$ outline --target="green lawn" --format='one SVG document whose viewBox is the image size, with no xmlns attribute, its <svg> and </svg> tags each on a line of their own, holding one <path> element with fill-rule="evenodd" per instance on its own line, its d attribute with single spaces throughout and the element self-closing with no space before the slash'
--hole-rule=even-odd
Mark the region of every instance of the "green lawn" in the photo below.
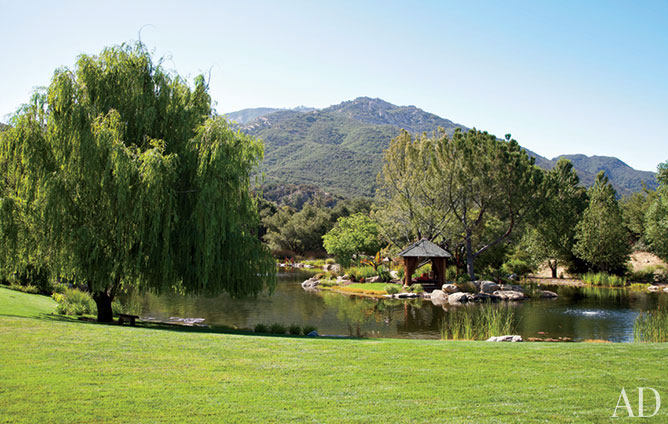
<svg viewBox="0 0 668 424">
<path fill-rule="evenodd" d="M 319 339 L 222 334 L 104 325 L 66 320 L 43 314 L 53 307 L 48 298 L 0 289 L 0 422 L 50 423 L 71 422 L 149 423 L 162 422 L 252 422 L 358 422 L 362 423 L 429 422 L 493 423 L 536 422 L 609 422 L 621 388 L 625 387 L 633 405 L 637 409 L 637 386 L 652 387 L 668 400 L 668 344 L 641 344 L 529 343 L 507 344 L 413 340 L 381 340 Z M 665 405 L 657 416 L 644 422 L 667 422 L 668 409 Z"/>
<path fill-rule="evenodd" d="M 55 310 L 56 302 L 51 298 L 46 296 L 30 294 L 8 289 L 0 286 L 0 316 L 8 316 L 6 315 L 25 317 L 36 317 L 45 314 L 50 314 Z"/>
</svg>

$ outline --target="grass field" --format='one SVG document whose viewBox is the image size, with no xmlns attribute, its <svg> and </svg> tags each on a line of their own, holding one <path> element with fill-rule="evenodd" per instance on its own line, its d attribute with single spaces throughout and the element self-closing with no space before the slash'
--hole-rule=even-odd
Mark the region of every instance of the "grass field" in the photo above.
<svg viewBox="0 0 668 424">
<path fill-rule="evenodd" d="M 325 422 L 329 423 L 414 422 L 508 423 L 521 422 L 609 422 L 623 386 L 637 413 L 637 386 L 652 387 L 668 400 L 668 344 L 517 343 L 453 342 L 418 340 L 382 340 L 320 339 L 221 334 L 96 324 L 62 319 L 47 314 L 54 307 L 49 298 L 15 292 L 0 287 L 0 422 L 50 423 L 113 422 L 123 423 L 188 422 Z M 668 408 L 664 406 L 657 416 L 640 422 L 667 422 Z M 653 411 L 649 392 L 647 411 Z"/>
</svg>

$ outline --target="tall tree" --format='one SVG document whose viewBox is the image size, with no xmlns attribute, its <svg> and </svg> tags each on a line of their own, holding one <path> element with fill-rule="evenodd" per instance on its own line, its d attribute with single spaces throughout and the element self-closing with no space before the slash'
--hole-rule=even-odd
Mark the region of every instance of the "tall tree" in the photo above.
<svg viewBox="0 0 668 424">
<path fill-rule="evenodd" d="M 555 167 L 546 174 L 541 190 L 544 196 L 539 212 L 536 216 L 535 224 L 531 226 L 527 234 L 527 240 L 533 257 L 539 261 L 546 260 L 551 270 L 552 278 L 556 278 L 559 263 L 568 263 L 573 261 L 573 247 L 575 243 L 575 227 L 580 220 L 583 212 L 587 205 L 587 199 L 586 190 L 579 185 L 579 179 L 570 161 L 566 159 L 560 159 Z"/>
<path fill-rule="evenodd" d="M 263 221 L 267 228 L 265 239 L 273 251 L 279 254 L 297 254 L 302 255 L 312 253 L 324 253 L 322 242 L 322 236 L 331 229 L 334 224 L 331 220 L 331 209 L 309 202 L 299 212 L 287 206 L 279 208 L 276 214 L 266 217 Z"/>
<path fill-rule="evenodd" d="M 39 257 L 58 275 L 86 284 L 97 304 L 99 321 L 112 321 L 111 301 L 123 289 L 131 286 L 143 290 L 159 291 L 175 287 L 190 293 L 229 292 L 233 297 L 257 293 L 274 282 L 274 262 L 255 234 L 259 218 L 249 190 L 249 176 L 262 157 L 262 144 L 231 129 L 224 119 L 213 117 L 205 79 L 198 75 L 192 88 L 178 76 L 165 72 L 141 44 L 109 47 L 98 56 L 81 55 L 74 69 L 57 69 L 48 90 L 12 117 L 12 128 L 0 134 L 0 165 L 9 175 L 2 180 L 0 230 L 13 248 L 0 253 L 5 264 L 28 252 Z M 21 231 L 35 236 L 24 240 Z"/>
<path fill-rule="evenodd" d="M 404 232 L 403 239 L 423 237 L 439 242 L 452 251 L 464 251 L 467 270 L 471 279 L 475 278 L 474 262 L 481 255 L 508 238 L 527 216 L 533 213 L 534 207 L 540 198 L 538 190 L 543 174 L 534 164 L 534 160 L 508 135 L 505 140 L 498 140 L 495 136 L 474 129 L 467 132 L 456 131 L 451 138 L 441 131 L 433 137 L 420 136 L 414 139 L 406 132 L 394 139 L 385 155 L 383 171 L 380 177 L 381 187 L 378 194 L 380 211 L 377 215 L 384 229 L 390 228 L 396 233 Z"/>
<path fill-rule="evenodd" d="M 655 190 L 650 190 L 644 185 L 643 191 L 634 193 L 621 199 L 620 204 L 624 225 L 628 232 L 632 242 L 635 243 L 644 241 L 646 216 L 649 208 L 655 200 L 657 193 Z"/>
<path fill-rule="evenodd" d="M 576 228 L 576 243 L 574 247 L 574 253 L 580 258 L 589 263 L 594 270 L 609 272 L 622 272 L 631 251 L 628 234 L 623 224 L 622 214 L 616 198 L 616 193 L 602 170 L 597 176 L 594 184 L 589 190 L 589 203 L 581 219 Z"/>
<path fill-rule="evenodd" d="M 382 244 L 379 235 L 379 231 L 377 222 L 371 219 L 367 214 L 361 213 L 357 213 L 346 217 L 340 217 L 335 225 L 327 234 L 323 235 L 323 244 L 328 253 L 334 255 L 337 259 L 339 263 L 346 267 L 353 261 L 354 257 L 362 254 L 369 255 L 373 255 L 380 251 Z"/>
<path fill-rule="evenodd" d="M 668 261 L 668 160 L 658 166 L 658 178 L 660 183 L 656 197 L 647 211 L 645 224 L 646 238 L 649 243 L 652 250 L 659 256 L 666 261 Z"/>
</svg>

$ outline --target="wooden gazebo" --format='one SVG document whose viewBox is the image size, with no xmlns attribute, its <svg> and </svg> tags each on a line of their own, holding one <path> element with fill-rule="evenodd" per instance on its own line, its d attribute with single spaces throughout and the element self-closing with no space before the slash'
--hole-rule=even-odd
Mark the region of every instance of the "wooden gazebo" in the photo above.
<svg viewBox="0 0 668 424">
<path fill-rule="evenodd" d="M 416 269 L 424 263 L 431 261 L 433 277 L 429 280 L 433 284 L 439 286 L 445 283 L 445 274 L 447 259 L 453 256 L 450 253 L 440 247 L 427 239 L 422 239 L 404 249 L 399 255 L 402 259 L 404 266 L 404 285 L 407 286 L 411 284 L 411 278 Z"/>
</svg>

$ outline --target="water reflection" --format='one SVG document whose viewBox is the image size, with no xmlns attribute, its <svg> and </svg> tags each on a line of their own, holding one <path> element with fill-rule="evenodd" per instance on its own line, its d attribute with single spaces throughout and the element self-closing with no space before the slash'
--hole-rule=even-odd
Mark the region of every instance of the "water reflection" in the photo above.
<svg viewBox="0 0 668 424">
<path fill-rule="evenodd" d="M 279 273 L 277 287 L 272 295 L 265 293 L 255 298 L 243 299 L 232 299 L 225 295 L 212 298 L 166 294 L 158 296 L 149 294 L 134 296 L 131 300 L 142 315 L 163 319 L 173 316 L 197 318 L 205 318 L 207 324 L 235 326 L 239 328 L 252 328 L 258 323 L 278 323 L 316 326 L 321 334 L 411 338 L 440 338 L 441 323 L 458 307 L 433 305 L 431 301 L 363 298 L 328 292 L 306 292 L 299 286 L 306 276 L 298 273 Z M 528 301 L 514 304 L 519 333 L 525 337 L 569 337 L 577 340 L 600 339 L 615 341 L 631 341 L 634 320 L 640 311 L 668 307 L 668 295 L 594 287 L 549 287 L 560 295 L 558 299 Z"/>
</svg>

